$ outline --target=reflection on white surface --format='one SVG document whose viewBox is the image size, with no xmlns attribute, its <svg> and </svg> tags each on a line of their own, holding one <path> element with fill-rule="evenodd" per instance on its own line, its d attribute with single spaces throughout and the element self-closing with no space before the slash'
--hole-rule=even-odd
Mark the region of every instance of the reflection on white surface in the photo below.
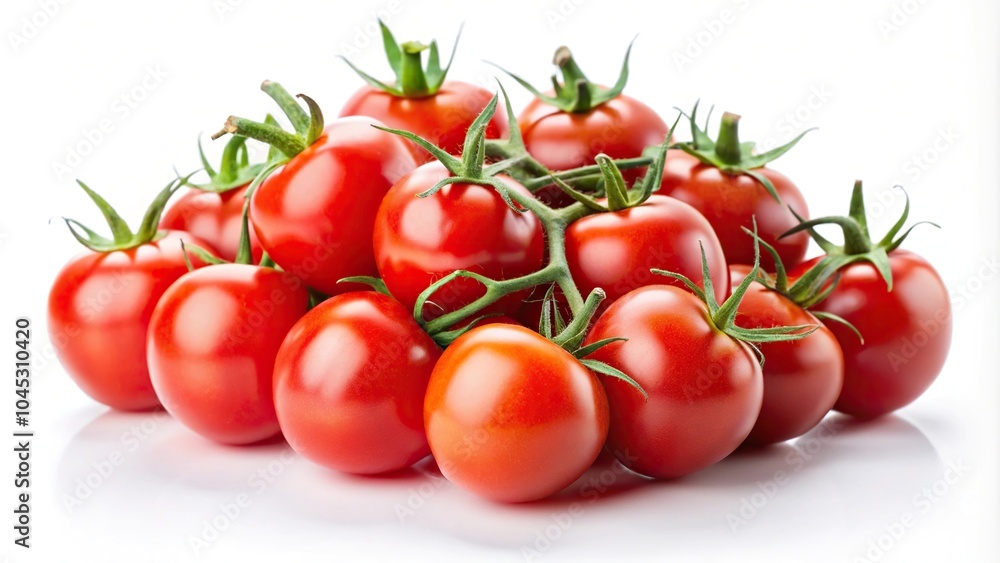
<svg viewBox="0 0 1000 563">
<path fill-rule="evenodd" d="M 428 557 L 443 539 L 452 544 L 436 558 L 491 560 L 560 560 L 601 559 L 629 553 L 654 553 L 657 545 L 669 546 L 669 554 L 770 553 L 768 560 L 849 560 L 903 513 L 917 510 L 915 495 L 942 478 L 947 468 L 926 436 L 905 419 L 893 416 L 861 425 L 843 417 L 828 417 L 818 429 L 795 441 L 763 450 L 739 452 L 708 470 L 675 482 L 653 482 L 627 472 L 615 462 L 603 456 L 586 475 L 556 498 L 527 505 L 499 505 L 477 499 L 445 481 L 429 458 L 411 470 L 376 478 L 352 477 L 328 471 L 294 455 L 282 441 L 250 447 L 219 446 L 198 437 L 162 413 L 132 415 L 107 412 L 81 429 L 64 450 L 58 469 L 59 491 L 71 523 L 84 535 L 125 538 L 121 546 L 145 545 L 165 560 L 189 559 L 196 555 L 221 555 L 267 536 L 277 536 L 312 553 L 326 549 L 336 561 L 343 542 L 372 537 L 365 554 L 389 560 L 395 538 Z"/>
</svg>

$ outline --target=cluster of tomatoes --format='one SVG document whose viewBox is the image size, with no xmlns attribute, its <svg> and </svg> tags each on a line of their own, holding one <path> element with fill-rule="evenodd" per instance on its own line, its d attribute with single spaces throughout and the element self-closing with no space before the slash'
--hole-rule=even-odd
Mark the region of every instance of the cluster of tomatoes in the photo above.
<svg viewBox="0 0 1000 563">
<path fill-rule="evenodd" d="M 356 69 L 367 84 L 326 124 L 319 106 L 307 96 L 292 97 L 279 83 L 265 81 L 262 88 L 282 110 L 290 131 L 271 117 L 259 122 L 232 115 L 215 137 L 231 134 L 219 167 L 202 158 L 208 183 L 195 184 L 190 176 L 169 182 L 134 232 L 99 194 L 79 183 L 104 214 L 113 236 L 109 239 L 71 219 L 65 221 L 88 251 L 70 261 L 54 281 L 49 300 L 49 329 L 68 374 L 93 398 L 117 410 L 163 407 L 181 423 L 217 443 L 252 444 L 282 435 L 300 455 L 331 469 L 362 475 L 398 471 L 432 454 L 443 474 L 462 488 L 496 501 L 520 502 L 549 497 L 578 479 L 605 448 L 631 470 L 653 478 L 676 478 L 715 464 L 737 449 L 790 440 L 814 427 L 831 409 L 870 419 L 902 407 L 923 393 L 941 370 L 950 342 L 952 313 L 941 278 L 925 260 L 898 247 L 908 233 L 905 214 L 881 240 L 872 240 L 866 222 L 860 182 L 855 187 L 848 216 L 811 219 L 802 193 L 787 177 L 767 166 L 800 139 L 759 155 L 738 138 L 739 115 L 723 114 L 717 139 L 683 114 L 670 126 L 649 106 L 622 93 L 628 75 L 628 53 L 619 78 L 610 89 L 590 83 L 565 47 L 555 53 L 562 80 L 540 93 L 517 76 L 510 76 L 537 96 L 515 120 L 508 101 L 472 84 L 446 80 L 436 44 L 398 43 L 383 25 L 383 34 L 395 81 L 383 82 Z M 813 228 L 827 223 L 843 230 L 843 246 L 821 237 Z M 265 162 L 251 162 L 248 138 L 271 145 Z M 690 121 L 691 140 L 677 141 L 672 137 L 680 117 Z M 805 261 L 811 235 L 823 249 L 823 255 Z M 168 201 L 184 185 L 188 192 L 167 208 Z"/>
</svg>

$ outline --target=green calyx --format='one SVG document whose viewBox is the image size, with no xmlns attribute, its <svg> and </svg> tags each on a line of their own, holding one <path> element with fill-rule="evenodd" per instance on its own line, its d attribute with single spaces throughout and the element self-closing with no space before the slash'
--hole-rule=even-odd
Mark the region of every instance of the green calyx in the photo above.
<svg viewBox="0 0 1000 563">
<path fill-rule="evenodd" d="M 818 329 L 820 325 L 801 325 L 760 328 L 743 328 L 736 325 L 735 320 L 739 305 L 750 286 L 760 276 L 760 245 L 755 243 L 755 260 L 751 271 L 725 301 L 720 305 L 715 298 L 713 286 L 703 245 L 701 245 L 702 279 L 704 289 L 682 274 L 656 269 L 650 270 L 655 274 L 664 275 L 682 282 L 685 286 L 705 303 L 708 310 L 710 323 L 718 330 L 731 337 L 747 344 L 753 349 L 763 365 L 764 357 L 756 344 L 802 339 Z M 754 222 L 754 233 L 755 241 L 760 241 L 756 234 L 756 222 Z"/>
<path fill-rule="evenodd" d="M 896 186 L 903 191 L 905 199 L 904 209 L 899 219 L 880 241 L 875 242 L 870 235 L 868 227 L 861 180 L 857 180 L 854 186 L 848 215 L 822 217 L 806 221 L 792 209 L 800 224 L 781 235 L 785 237 L 806 230 L 827 255 L 797 281 L 795 285 L 801 285 L 804 291 L 813 291 L 822 286 L 841 269 L 854 262 L 869 262 L 875 267 L 885 282 L 889 291 L 892 290 L 893 281 L 888 254 L 899 247 L 917 225 L 928 224 L 941 228 L 937 224 L 927 221 L 918 222 L 900 234 L 908 218 L 910 205 L 908 195 L 902 187 Z M 814 228 L 823 224 L 834 224 L 841 228 L 844 238 L 844 245 L 837 245 L 822 236 Z"/>
<path fill-rule="evenodd" d="M 811 129 L 804 131 L 786 144 L 760 154 L 755 154 L 755 142 L 740 142 L 738 131 L 740 116 L 729 112 L 724 113 L 721 119 L 718 138 L 714 141 L 706 132 L 711 114 L 706 121 L 705 130 L 696 125 L 698 104 L 696 103 L 688 119 L 691 125 L 692 141 L 679 143 L 675 146 L 707 165 L 715 167 L 728 174 L 749 176 L 761 184 L 776 201 L 782 202 L 773 184 L 765 175 L 755 171 L 786 153 L 800 141 Z"/>
<path fill-rule="evenodd" d="M 441 67 L 438 43 L 435 39 L 428 45 L 414 41 L 398 43 L 387 26 L 379 19 L 385 53 L 391 68 L 395 75 L 395 83 L 391 85 L 381 81 L 364 72 L 345 57 L 339 57 L 366 82 L 373 87 L 397 97 L 412 98 L 421 98 L 435 95 L 441 88 L 452 63 L 462 31 L 460 27 L 447 66 Z M 428 54 L 426 67 L 423 62 L 422 56 L 425 50 Z"/>
<path fill-rule="evenodd" d="M 248 138 L 240 135 L 233 135 L 224 148 L 220 164 L 217 170 L 208 160 L 204 152 L 200 137 L 198 141 L 198 151 L 203 168 L 209 178 L 209 183 L 200 183 L 188 182 L 187 185 L 199 190 L 216 193 L 224 193 L 245 186 L 253 181 L 266 166 L 270 162 L 280 157 L 279 150 L 272 146 L 266 163 L 250 163 L 249 152 L 246 145 Z M 264 123 L 273 126 L 278 127 L 277 121 L 270 114 L 265 117 Z"/>
<path fill-rule="evenodd" d="M 281 128 L 273 118 L 260 122 L 232 115 L 227 120 L 221 130 L 212 135 L 213 140 L 229 134 L 250 138 L 266 144 L 272 147 L 268 160 L 254 178 L 248 191 L 252 191 L 276 169 L 310 146 L 324 133 L 324 119 L 321 109 L 313 99 L 303 94 L 294 97 L 277 82 L 266 80 L 261 84 L 261 89 L 273 99 L 293 126 L 295 133 L 288 132 Z M 297 102 L 296 97 L 302 99 L 308 108 L 308 112 Z"/>
<path fill-rule="evenodd" d="M 554 96 L 545 94 L 520 77 L 499 66 L 494 65 L 520 84 L 540 100 L 565 112 L 574 113 L 585 113 L 619 96 L 627 83 L 629 72 L 628 68 L 630 52 L 634 42 L 633 38 L 626 51 L 617 81 L 611 88 L 601 87 L 591 82 L 576 63 L 569 49 L 562 45 L 556 50 L 553 61 L 562 74 L 562 83 L 556 74 L 552 76 Z"/>
<path fill-rule="evenodd" d="M 241 219 L 241 233 L 237 253 L 232 264 L 249 265 L 254 265 L 249 232 L 249 209 L 250 201 L 248 197 L 243 204 Z M 205 263 L 214 265 L 231 263 L 212 254 L 203 248 L 196 245 L 186 244 L 182 241 L 181 246 L 185 249 L 184 256 L 189 272 L 194 269 L 187 252 L 193 254 Z M 275 264 L 265 252 L 257 265 L 261 267 L 276 268 Z"/>
<path fill-rule="evenodd" d="M 182 178 L 176 178 L 166 185 L 157 195 L 144 214 L 141 225 L 137 231 L 133 232 L 125 221 L 105 199 L 80 180 L 76 182 L 97 206 L 104 217 L 112 233 L 112 239 L 101 236 L 78 221 L 70 218 L 63 218 L 74 237 L 87 248 L 96 252 L 105 253 L 130 249 L 162 238 L 165 234 L 158 227 L 162 213 L 172 195 L 191 177 L 189 175 Z"/>
</svg>

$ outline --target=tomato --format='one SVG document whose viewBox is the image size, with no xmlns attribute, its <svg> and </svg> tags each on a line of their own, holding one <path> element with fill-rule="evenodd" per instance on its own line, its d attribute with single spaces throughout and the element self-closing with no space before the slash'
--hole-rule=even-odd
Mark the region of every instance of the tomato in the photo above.
<svg viewBox="0 0 1000 563">
<path fill-rule="evenodd" d="M 341 110 L 340 116 L 367 116 L 377 119 L 388 127 L 412 132 L 454 155 L 460 154 L 468 128 L 493 97 L 493 93 L 483 88 L 459 81 L 447 81 L 435 94 L 423 97 L 407 97 L 397 96 L 370 86 L 364 86 L 351 96 Z M 486 129 L 486 138 L 504 138 L 509 132 L 506 114 L 501 106 L 490 120 Z M 434 159 L 429 153 L 408 140 L 407 144 L 417 162 L 423 163 Z"/>
<path fill-rule="evenodd" d="M 834 334 L 815 317 L 785 296 L 755 281 L 739 304 L 736 325 L 747 328 L 768 328 L 778 326 L 811 325 L 821 327 L 801 340 L 757 344 L 765 359 L 762 369 L 764 389 L 762 406 L 756 422 L 745 442 L 748 445 L 763 445 L 780 442 L 800 436 L 818 424 L 831 409 L 840 392 L 844 377 L 844 361 L 840 346 Z M 752 271 L 749 266 L 737 265 L 730 268 L 732 285 L 737 285 Z"/>
<path fill-rule="evenodd" d="M 450 175 L 442 163 L 432 162 L 421 166 L 395 184 L 384 198 L 375 221 L 373 240 L 378 271 L 392 295 L 411 311 L 419 294 L 441 277 L 457 270 L 470 270 L 494 279 L 507 279 L 533 273 L 542 267 L 544 254 L 544 238 L 541 224 L 531 212 L 516 212 L 508 206 L 492 187 L 460 183 L 450 184 L 428 197 L 415 197 Z M 427 307 L 428 317 L 456 310 L 485 294 L 485 287 L 472 279 L 456 279 L 445 285 L 432 296 L 433 307 Z M 525 293 L 519 292 L 504 297 L 486 312 L 510 313 L 518 309 Z M 500 179 L 512 189 L 526 194 L 527 190 L 511 178 L 501 175 Z"/>
<path fill-rule="evenodd" d="M 212 249 L 210 245 L 188 233 L 168 231 L 151 241 L 132 248 L 107 252 L 88 251 L 70 260 L 58 274 L 49 293 L 48 308 L 48 332 L 57 356 L 75 383 L 96 401 L 120 410 L 139 410 L 157 407 L 160 403 L 151 383 L 146 358 L 146 333 L 154 307 L 171 284 L 188 272 L 180 240 Z M 203 264 L 192 257 L 195 266 Z"/>
<path fill-rule="evenodd" d="M 166 210 L 160 223 L 160 228 L 185 231 L 206 242 L 215 250 L 220 258 L 230 262 L 235 259 L 240 239 L 242 210 L 248 185 L 221 193 L 193 189 L 186 193 Z M 256 233 L 251 230 L 250 235 L 254 262 L 260 262 L 263 252 Z"/>
<path fill-rule="evenodd" d="M 602 304 L 601 311 L 629 291 L 646 285 L 670 283 L 683 287 L 681 283 L 651 274 L 650 269 L 657 268 L 680 273 L 692 279 L 701 279 L 701 262 L 699 244 L 704 246 L 717 300 L 721 302 L 729 293 L 729 276 L 723 251 L 709 222 L 691 206 L 669 197 L 654 195 L 639 206 L 612 212 L 587 216 L 572 223 L 566 231 L 566 255 L 573 278 L 584 296 L 598 286 L 606 292 L 607 298 Z M 606 204 L 608 200 L 600 199 L 599 203 Z"/>
<path fill-rule="evenodd" d="M 153 312 L 148 335 L 148 359 L 153 386 L 167 411 L 186 426 L 206 438 L 225 444 L 251 444 L 274 436 L 280 433 L 272 396 L 272 377 L 277 351 L 285 335 L 308 308 L 308 290 L 301 281 L 285 272 L 243 264 L 219 264 L 186 274 L 167 290 Z"/>
<path fill-rule="evenodd" d="M 675 478 L 695 472 L 719 461 L 735 450 L 751 431 L 761 408 L 763 385 L 760 365 L 748 346 L 724 333 L 710 323 L 706 305 L 693 294 L 677 287 L 660 285 L 639 288 L 620 298 L 598 319 L 586 340 L 587 344 L 614 337 L 626 337 L 628 342 L 615 342 L 597 350 L 589 358 L 606 363 L 633 378 L 649 395 L 647 399 L 634 387 L 619 379 L 601 375 L 610 408 L 610 425 L 607 446 L 625 466 L 641 474 L 657 478 Z"/>
<path fill-rule="evenodd" d="M 753 264 L 754 255 L 752 239 L 742 230 L 751 228 L 755 217 L 760 238 L 775 247 L 785 266 L 792 267 L 801 262 L 805 255 L 809 240 L 808 233 L 798 233 L 790 237 L 780 238 L 781 234 L 799 223 L 788 207 L 808 218 L 808 206 L 800 190 L 783 174 L 767 167 L 754 170 L 771 181 L 782 202 L 775 200 L 757 180 L 747 175 L 731 174 L 701 162 L 677 149 L 672 149 L 666 161 L 661 192 L 689 204 L 703 214 L 715 231 L 730 264 Z M 762 268 L 773 271 L 773 259 L 767 254 L 761 256 Z"/>
<path fill-rule="evenodd" d="M 582 475 L 598 456 L 606 438 L 608 421 L 607 399 L 596 377 L 569 353 L 531 330 L 514 325 L 493 324 L 472 329 L 447 348 L 433 370 L 424 405 L 424 420 L 430 447 L 441 471 L 453 483 L 482 497 L 500 502 L 525 502 L 543 498 L 562 490 Z"/>
<path fill-rule="evenodd" d="M 377 273 L 371 242 L 371 234 L 379 204 L 392 184 L 415 167 L 413 159 L 402 139 L 371 127 L 379 122 L 366 118 L 344 118 L 331 123 L 320 138 L 288 162 L 283 169 L 269 177 L 252 196 L 250 214 L 253 226 L 263 247 L 277 264 L 299 277 L 308 285 L 328 295 L 334 295 L 363 287 L 358 284 L 337 284 L 338 280 L 350 276 L 371 276 Z"/>
<path fill-rule="evenodd" d="M 829 296 L 813 308 L 841 317 L 855 326 L 864 338 L 863 344 L 852 331 L 837 323 L 828 324 L 843 350 L 845 369 L 843 388 L 834 406 L 838 411 L 862 418 L 872 418 L 889 413 L 909 404 L 926 391 L 942 370 L 950 345 L 952 329 L 951 305 L 947 289 L 935 269 L 921 257 L 906 250 L 895 250 L 888 253 L 892 284 L 892 291 L 871 262 L 855 262 L 841 269 L 839 281 Z M 790 273 L 792 277 L 799 276 L 819 260 L 814 258 Z"/>
<path fill-rule="evenodd" d="M 320 465 L 344 472 L 364 474 L 382 473 L 405 468 L 429 454 L 423 423 L 423 403 L 428 381 L 441 350 L 414 320 L 410 312 L 392 298 L 373 292 L 354 292 L 335 297 L 320 304 L 296 324 L 285 338 L 275 364 L 274 397 L 278 418 L 283 434 L 295 451 Z"/>
</svg>

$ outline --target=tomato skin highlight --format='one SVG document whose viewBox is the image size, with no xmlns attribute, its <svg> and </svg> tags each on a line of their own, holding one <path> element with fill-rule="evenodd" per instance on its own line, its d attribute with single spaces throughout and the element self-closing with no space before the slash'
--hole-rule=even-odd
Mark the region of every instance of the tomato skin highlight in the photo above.
<svg viewBox="0 0 1000 563">
<path fill-rule="evenodd" d="M 295 451 L 314 462 L 337 471 L 359 474 L 377 474 L 406 468 L 430 453 L 423 425 L 423 401 L 429 377 L 442 351 L 413 319 L 410 312 L 390 297 L 374 292 L 355 292 L 338 296 L 321 303 L 298 322 L 284 339 L 275 364 L 274 396 L 278 418 L 283 434 Z"/>
<path fill-rule="evenodd" d="M 660 193 L 684 201 L 702 213 L 716 232 L 729 264 L 753 265 L 754 259 L 753 239 L 743 231 L 743 227 L 752 230 L 755 217 L 759 237 L 775 248 L 786 267 L 790 269 L 803 261 L 809 242 L 808 232 L 800 232 L 783 239 L 779 236 L 800 223 L 789 210 L 789 206 L 805 218 L 809 219 L 807 202 L 801 192 L 785 175 L 766 167 L 754 170 L 771 180 L 782 202 L 776 201 L 758 181 L 750 176 L 728 174 L 712 166 L 703 164 L 695 158 L 678 149 L 671 149 L 666 160 Z M 774 271 L 774 261 L 768 253 L 761 253 L 761 267 L 767 271 Z"/>
<path fill-rule="evenodd" d="M 896 250 L 888 253 L 894 287 L 891 292 L 873 265 L 867 262 L 858 262 L 841 269 L 839 282 L 831 294 L 814 308 L 842 317 L 854 325 L 864 337 L 864 344 L 851 331 L 837 323 L 826 323 L 841 345 L 845 361 L 845 378 L 843 388 L 833 409 L 863 419 L 873 418 L 892 412 L 909 404 L 926 391 L 942 370 L 950 347 L 952 328 L 952 312 L 948 291 L 936 270 L 925 259 L 909 251 Z M 815 263 L 815 258 L 803 264 L 789 275 L 797 277 Z"/>
<path fill-rule="evenodd" d="M 744 328 L 767 328 L 779 326 L 819 325 L 818 330 L 800 340 L 785 341 L 757 344 L 765 359 L 762 369 L 764 387 L 762 407 L 754 426 L 743 445 L 760 446 L 785 441 L 802 435 L 817 425 L 832 408 L 842 388 L 844 376 L 844 360 L 839 343 L 831 330 L 809 312 L 803 309 L 786 297 L 756 282 L 749 287 L 738 308 L 735 324 Z M 731 266 L 731 284 L 736 287 L 750 272 L 752 267 L 741 265 Z"/>
<path fill-rule="evenodd" d="M 390 128 L 405 130 L 416 134 L 453 155 L 460 155 L 468 128 L 493 97 L 491 91 L 460 81 L 446 81 L 436 94 L 419 98 L 409 98 L 396 96 L 367 85 L 360 88 L 345 104 L 341 110 L 340 116 L 368 116 L 380 121 Z M 486 137 L 492 139 L 505 138 L 509 131 L 505 109 L 500 105 L 487 125 Z M 424 163 L 434 160 L 433 156 L 413 143 L 406 141 L 417 163 Z"/>
<path fill-rule="evenodd" d="M 421 166 L 395 184 L 383 200 L 375 222 L 373 241 L 378 271 L 392 295 L 411 311 L 421 292 L 440 278 L 457 270 L 470 270 L 496 280 L 516 277 L 532 273 L 542 268 L 545 250 L 542 226 L 533 213 L 511 210 L 492 187 L 469 184 L 450 184 L 427 198 L 415 197 L 450 175 L 443 165 L 435 161 Z M 483 285 L 471 279 L 456 279 L 442 287 L 431 299 L 438 307 L 426 307 L 427 317 L 456 310 L 486 293 Z M 512 313 L 518 309 L 526 292 L 518 292 L 505 297 L 483 312 Z M 513 189 L 528 193 L 526 189 L 509 177 L 499 175 L 500 179 Z"/>
<path fill-rule="evenodd" d="M 184 276 L 168 289 L 154 311 L 148 334 L 148 358 L 153 386 L 168 412 L 193 431 L 215 442 L 235 445 L 259 442 L 280 434 L 272 397 L 272 376 L 276 354 L 285 334 L 308 309 L 308 291 L 302 282 L 285 272 L 250 265 L 222 264 L 200 269 Z"/>
<path fill-rule="evenodd" d="M 675 286 L 646 286 L 630 292 L 615 303 L 598 319 L 586 340 L 587 344 L 611 337 L 626 337 L 629 341 L 612 343 L 588 356 L 617 368 L 635 379 L 649 395 L 648 401 L 636 388 L 618 379 L 600 376 L 607 393 L 610 410 L 610 424 L 607 447 L 626 467 L 646 476 L 663 479 L 677 478 L 710 466 L 733 452 L 751 431 L 761 407 L 763 388 L 761 368 L 749 347 L 711 326 L 705 304 L 692 294 Z"/>
<path fill-rule="evenodd" d="M 180 242 L 197 244 L 211 250 L 211 246 L 188 233 L 169 231 L 161 238 L 131 249 L 104 253 L 86 251 L 70 260 L 58 274 L 50 290 L 48 304 L 48 329 L 57 357 L 76 384 L 93 399 L 115 409 L 127 411 L 151 409 L 160 405 L 150 379 L 146 358 L 146 333 L 155 305 L 171 284 L 188 272 Z M 192 257 L 193 266 L 199 267 L 204 264 Z"/>
<path fill-rule="evenodd" d="M 275 262 L 324 294 L 333 295 L 366 288 L 359 284 L 337 284 L 338 280 L 350 276 L 377 276 L 371 241 L 371 235 L 376 213 L 383 196 L 396 181 L 415 167 L 412 156 L 402 139 L 372 127 L 377 121 L 364 117 L 339 119 L 328 125 L 323 136 L 262 183 L 251 198 L 250 217 L 261 244 Z"/>
<path fill-rule="evenodd" d="M 721 303 L 729 293 L 729 276 L 723 250 L 710 224 L 696 209 L 682 202 L 665 196 L 653 195 L 643 205 L 616 212 L 591 215 L 575 221 L 566 231 L 566 253 L 572 276 L 584 296 L 599 286 L 608 294 L 599 311 L 604 311 L 616 300 L 630 291 L 646 285 L 668 284 L 683 287 L 681 283 L 649 271 L 654 268 L 680 273 L 691 279 L 700 280 L 702 270 L 699 242 L 704 246 L 715 295 Z"/>
<path fill-rule="evenodd" d="M 248 185 L 221 193 L 192 189 L 188 191 L 165 211 L 159 225 L 163 229 L 185 231 L 206 242 L 217 252 L 217 256 L 229 262 L 234 261 L 238 250 L 242 226 L 242 211 Z M 263 252 L 255 232 L 251 228 L 250 237 L 253 259 L 255 263 L 260 262 Z"/>
<path fill-rule="evenodd" d="M 607 434 L 608 421 L 607 398 L 596 377 L 570 354 L 531 330 L 514 325 L 493 324 L 472 329 L 447 348 L 432 373 L 424 405 L 424 414 L 429 444 L 440 469 L 449 480 L 481 497 L 500 502 L 527 502 L 547 497 L 570 485 L 592 464 L 600 452 Z"/>
</svg>

